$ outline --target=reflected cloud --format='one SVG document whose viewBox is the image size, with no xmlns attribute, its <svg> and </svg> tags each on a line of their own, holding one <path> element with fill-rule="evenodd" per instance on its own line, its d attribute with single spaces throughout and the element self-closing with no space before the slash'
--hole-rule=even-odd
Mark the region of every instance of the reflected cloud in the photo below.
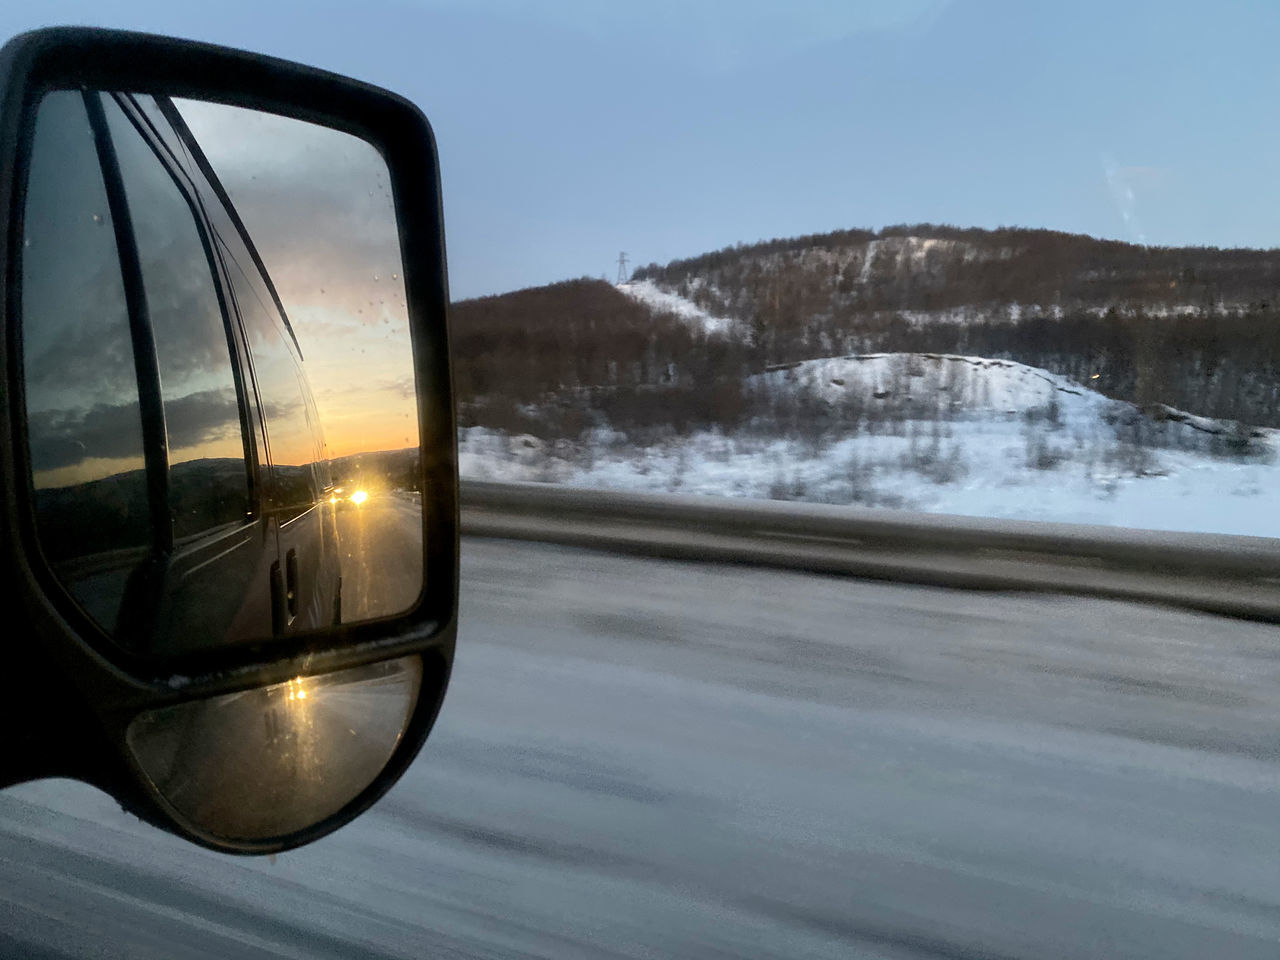
<svg viewBox="0 0 1280 960">
<path fill-rule="evenodd" d="M 89 459 L 113 459 L 132 456 L 136 453 L 139 424 L 139 411 L 136 401 L 129 404 L 112 405 L 98 404 L 87 410 L 52 410 L 33 412 L 29 415 L 30 449 L 34 471 L 41 471 L 74 465 Z"/>
<path fill-rule="evenodd" d="M 1146 236 L 1137 215 L 1137 194 L 1134 188 L 1135 181 L 1140 179 L 1147 168 L 1119 166 L 1110 155 L 1104 154 L 1102 160 L 1105 181 L 1113 202 L 1121 219 L 1133 240 L 1140 244 L 1146 244 Z"/>
<path fill-rule="evenodd" d="M 211 390 L 193 393 L 172 401 L 166 405 L 166 423 L 170 447 L 174 449 L 182 449 L 229 438 L 239 439 L 239 410 L 234 390 Z"/>
<path fill-rule="evenodd" d="M 34 471 L 44 471 L 73 466 L 92 459 L 117 459 L 135 454 L 139 415 L 137 401 L 117 405 L 97 404 L 87 409 L 63 409 L 34 412 L 30 415 L 31 453 Z M 165 405 L 170 449 L 179 450 L 239 437 L 239 412 L 234 391 L 197 391 Z"/>
<path fill-rule="evenodd" d="M 416 398 L 416 387 L 415 378 L 411 375 L 401 377 L 385 379 L 365 385 L 345 384 L 331 384 L 326 389 L 316 390 L 317 399 L 321 398 L 339 400 L 358 398 L 371 394 L 388 394 L 411 400 Z"/>
<path fill-rule="evenodd" d="M 107 402 L 136 396 L 132 346 L 125 324 L 78 325 L 52 328 L 55 338 L 38 321 L 27 325 L 24 331 L 24 372 L 28 407 L 32 409 L 48 408 L 53 402 L 66 406 L 69 396 L 84 403 Z M 86 288 L 76 288 L 76 294 L 85 298 L 84 302 L 104 302 Z M 92 396 L 83 395 L 92 384 Z"/>
</svg>

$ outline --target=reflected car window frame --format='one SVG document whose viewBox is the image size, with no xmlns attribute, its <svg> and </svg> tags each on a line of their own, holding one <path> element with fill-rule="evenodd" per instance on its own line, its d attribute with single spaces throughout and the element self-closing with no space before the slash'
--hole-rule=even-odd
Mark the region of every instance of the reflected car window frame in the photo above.
<svg viewBox="0 0 1280 960">
<path fill-rule="evenodd" d="M 183 156 L 208 219 L 214 250 L 242 343 L 247 377 L 253 386 L 254 408 L 259 430 L 260 515 L 277 540 L 279 566 L 271 576 L 283 578 L 288 602 L 282 609 L 273 608 L 272 637 L 342 624 L 342 589 L 341 550 L 327 450 L 315 401 L 305 370 L 302 350 L 279 294 L 254 241 L 218 175 L 174 103 L 166 97 L 153 98 L 164 127 L 174 135 L 170 148 Z M 304 463 L 282 462 L 281 451 L 301 444 Z M 292 415 L 276 413 L 292 408 Z"/>
<path fill-rule="evenodd" d="M 205 248 L 225 325 L 228 343 L 233 355 L 232 367 L 241 411 L 241 428 L 245 443 L 245 456 L 250 487 L 249 498 L 251 516 L 261 516 L 261 492 L 262 478 L 256 468 L 261 425 L 258 419 L 258 407 L 255 388 L 251 381 L 251 362 L 246 350 L 244 333 L 219 261 L 214 236 L 214 230 L 198 180 L 185 154 L 175 149 L 166 130 L 153 121 L 144 106 L 148 102 L 156 103 L 160 98 L 149 94 L 133 94 L 124 98 L 125 113 L 147 141 L 174 177 L 181 191 L 192 206 Z"/>
<path fill-rule="evenodd" d="M 278 585 L 272 571 L 280 565 L 279 542 L 262 506 L 263 474 L 259 462 L 261 424 L 255 414 L 258 404 L 249 356 L 230 287 L 221 269 L 214 229 L 200 191 L 198 179 L 184 155 L 170 146 L 163 122 L 152 122 L 141 103 L 147 96 L 114 92 L 109 94 L 180 192 L 200 237 L 209 278 L 216 295 L 236 393 L 244 475 L 248 486 L 248 510 L 241 520 L 203 530 L 178 539 L 175 534 L 170 551 L 162 558 L 133 607 L 150 620 L 133 625 L 126 636 L 113 638 L 145 655 L 166 657 L 213 652 L 231 646 L 265 642 L 280 638 L 270 600 Z"/>
<path fill-rule="evenodd" d="M 254 241 L 216 173 L 177 107 L 168 98 L 154 97 L 155 105 L 177 139 L 170 148 L 182 151 L 202 200 L 229 300 L 233 306 L 246 352 L 246 367 L 254 387 L 265 455 L 259 450 L 259 464 L 268 464 L 269 475 L 263 482 L 272 485 L 277 467 L 298 465 L 284 464 L 272 453 L 272 417 L 267 410 L 272 400 L 258 372 L 251 327 L 256 327 L 281 340 L 292 365 L 290 396 L 295 390 L 308 431 L 316 445 L 309 464 L 325 466 L 324 476 L 313 475 L 315 503 L 327 496 L 333 486 L 327 470 L 327 456 L 312 394 L 299 365 L 305 357 L 281 298 Z M 279 501 L 279 495 L 267 490 L 261 500 L 264 511 L 278 510 L 281 524 L 303 512 Z M 260 322 L 251 321 L 255 308 L 254 299 L 262 315 Z"/>
<path fill-rule="evenodd" d="M 257 518 L 261 513 L 260 498 L 261 481 L 255 468 L 254 457 L 255 441 L 249 415 L 249 401 L 240 363 L 240 352 L 227 294 L 220 276 L 211 238 L 212 231 L 188 173 L 164 146 L 159 132 L 148 121 L 140 105 L 138 95 L 99 91 L 96 96 L 111 98 L 176 188 L 187 208 L 190 223 L 194 226 L 203 249 L 208 278 L 214 293 L 227 351 L 225 358 L 236 394 L 237 416 L 245 471 L 247 519 Z M 183 542 L 191 542 L 216 531 L 214 527 L 183 535 L 178 534 L 176 518 L 170 518 L 174 525 L 173 542 L 177 549 Z M 169 400 L 161 382 L 161 402 L 167 406 Z M 174 465 L 171 449 L 168 467 L 171 475 Z M 135 230 L 134 247 L 141 246 Z M 143 264 L 143 279 L 147 283 L 147 269 Z M 173 506 L 173 488 L 170 482 L 170 502 Z M 154 336 L 155 319 L 150 317 L 151 322 Z"/>
<path fill-rule="evenodd" d="M 17 326 L 27 390 L 22 404 L 42 553 L 76 603 L 94 620 L 109 627 L 116 622 L 130 574 L 151 555 L 154 535 L 146 473 L 144 429 L 134 347 L 134 324 L 121 249 L 124 241 L 117 223 L 119 197 L 111 194 L 102 157 L 102 145 L 93 127 L 84 91 L 56 89 L 41 100 L 33 125 L 31 173 L 24 202 L 24 214 L 37 213 L 52 203 L 52 218 L 39 224 L 24 215 L 21 269 L 25 287 Z M 110 332 L 121 335 L 115 353 L 108 347 L 92 365 L 120 381 L 121 393 L 113 409 L 133 411 L 128 432 L 120 422 L 113 431 L 117 445 L 126 434 L 134 441 L 128 459 L 137 465 L 115 472 L 67 484 L 40 485 L 37 481 L 37 444 L 57 441 L 57 433 L 80 449 L 79 465 L 105 455 L 91 435 L 68 424 L 65 409 L 31 410 L 61 393 L 61 379 L 75 376 L 58 361 L 56 345 L 46 344 L 38 360 L 51 363 L 58 373 L 48 385 L 33 364 L 42 326 L 68 317 L 41 319 L 43 310 L 60 307 L 69 310 L 77 328 L 96 321 L 98 337 Z M 101 281 L 106 284 L 88 309 L 85 290 L 68 302 L 49 302 L 51 272 L 58 277 L 57 286 L 65 291 L 86 280 L 75 267 L 64 272 L 66 251 L 76 238 L 47 231 L 72 229 L 77 219 L 69 205 L 91 198 L 102 207 L 95 210 L 81 252 L 100 255 Z M 74 516 L 91 492 L 101 490 L 106 501 L 117 501 L 115 525 L 105 513 L 96 514 L 86 537 L 84 516 Z M 53 167 L 36 166 L 43 133 L 63 147 Z M 101 393 L 81 420 L 84 426 L 113 407 L 103 407 Z M 56 241 L 45 256 L 40 240 Z"/>
</svg>

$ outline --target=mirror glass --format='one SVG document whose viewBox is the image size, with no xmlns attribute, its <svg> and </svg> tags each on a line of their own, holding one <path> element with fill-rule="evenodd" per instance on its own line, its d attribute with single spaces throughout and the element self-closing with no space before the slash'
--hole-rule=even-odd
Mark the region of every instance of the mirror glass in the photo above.
<svg viewBox="0 0 1280 960">
<path fill-rule="evenodd" d="M 285 836 L 313 825 L 338 812 L 368 786 L 387 764 L 412 714 L 421 686 L 421 661 L 415 656 L 317 676 L 298 677 L 279 684 L 148 711 L 133 720 L 125 738 L 141 769 L 164 799 L 200 830 L 226 840 L 255 840 Z"/>
<path fill-rule="evenodd" d="M 144 654 L 182 654 L 403 613 L 415 604 L 422 587 L 422 529 L 417 398 L 398 230 L 387 165 L 374 145 L 343 132 L 266 113 L 209 103 L 108 91 L 56 91 L 43 98 L 35 116 L 23 225 L 20 316 L 27 433 L 38 535 L 45 558 L 80 607 L 122 645 Z"/>
</svg>

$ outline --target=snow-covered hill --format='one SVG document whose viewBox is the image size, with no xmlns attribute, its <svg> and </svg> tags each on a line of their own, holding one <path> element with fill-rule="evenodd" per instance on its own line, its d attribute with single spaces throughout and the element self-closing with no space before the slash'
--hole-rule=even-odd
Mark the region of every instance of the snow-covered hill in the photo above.
<svg viewBox="0 0 1280 960">
<path fill-rule="evenodd" d="M 1240 431 L 1233 424 L 1186 415 L 1166 407 L 1145 411 L 1043 370 L 1008 361 L 947 355 L 878 354 L 807 361 L 757 375 L 748 386 L 785 399 L 808 398 L 835 417 L 813 418 L 814 431 L 787 434 L 760 424 L 729 436 L 710 430 L 642 446 L 602 428 L 584 442 L 547 444 L 531 436 L 513 437 L 476 427 L 461 434 L 461 464 L 464 477 L 538 480 L 582 486 L 843 503 L 966 515 L 1273 536 L 1280 536 L 1280 472 L 1275 464 L 1276 431 Z"/>
</svg>

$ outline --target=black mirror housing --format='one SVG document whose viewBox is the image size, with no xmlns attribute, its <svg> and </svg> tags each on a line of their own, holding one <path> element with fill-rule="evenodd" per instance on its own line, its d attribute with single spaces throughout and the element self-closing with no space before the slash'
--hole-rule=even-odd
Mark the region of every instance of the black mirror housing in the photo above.
<svg viewBox="0 0 1280 960">
<path fill-rule="evenodd" d="M 418 753 L 438 714 L 451 669 L 456 631 L 458 582 L 458 489 L 455 424 L 447 329 L 447 282 L 437 153 L 429 122 L 413 104 L 385 90 L 299 64 L 210 45 L 141 34 L 83 28 L 53 28 L 20 35 L 0 50 L 0 264 L 0 292 L 5 328 L 0 344 L 0 502 L 0 568 L 9 600 L 0 686 L 0 732 L 10 743 L 0 755 L 0 785 L 55 775 L 84 780 L 108 792 L 138 816 L 203 846 L 234 853 L 269 853 L 308 843 L 352 820 L 387 791 Z M 57 90 L 99 90 L 208 101 L 301 120 L 364 139 L 385 159 L 398 230 L 417 397 L 419 453 L 412 468 L 421 503 L 423 588 L 415 607 L 397 615 L 162 658 L 121 647 L 75 604 L 52 571 L 39 542 L 28 442 L 21 340 L 23 217 L 36 111 L 44 95 Z M 209 827 L 158 788 L 127 741 L 139 718 L 181 714 L 188 706 L 270 690 L 273 698 L 300 696 L 300 679 L 377 674 L 381 664 L 413 661 L 419 691 L 385 764 L 333 812 L 280 833 L 235 836 Z"/>
</svg>

